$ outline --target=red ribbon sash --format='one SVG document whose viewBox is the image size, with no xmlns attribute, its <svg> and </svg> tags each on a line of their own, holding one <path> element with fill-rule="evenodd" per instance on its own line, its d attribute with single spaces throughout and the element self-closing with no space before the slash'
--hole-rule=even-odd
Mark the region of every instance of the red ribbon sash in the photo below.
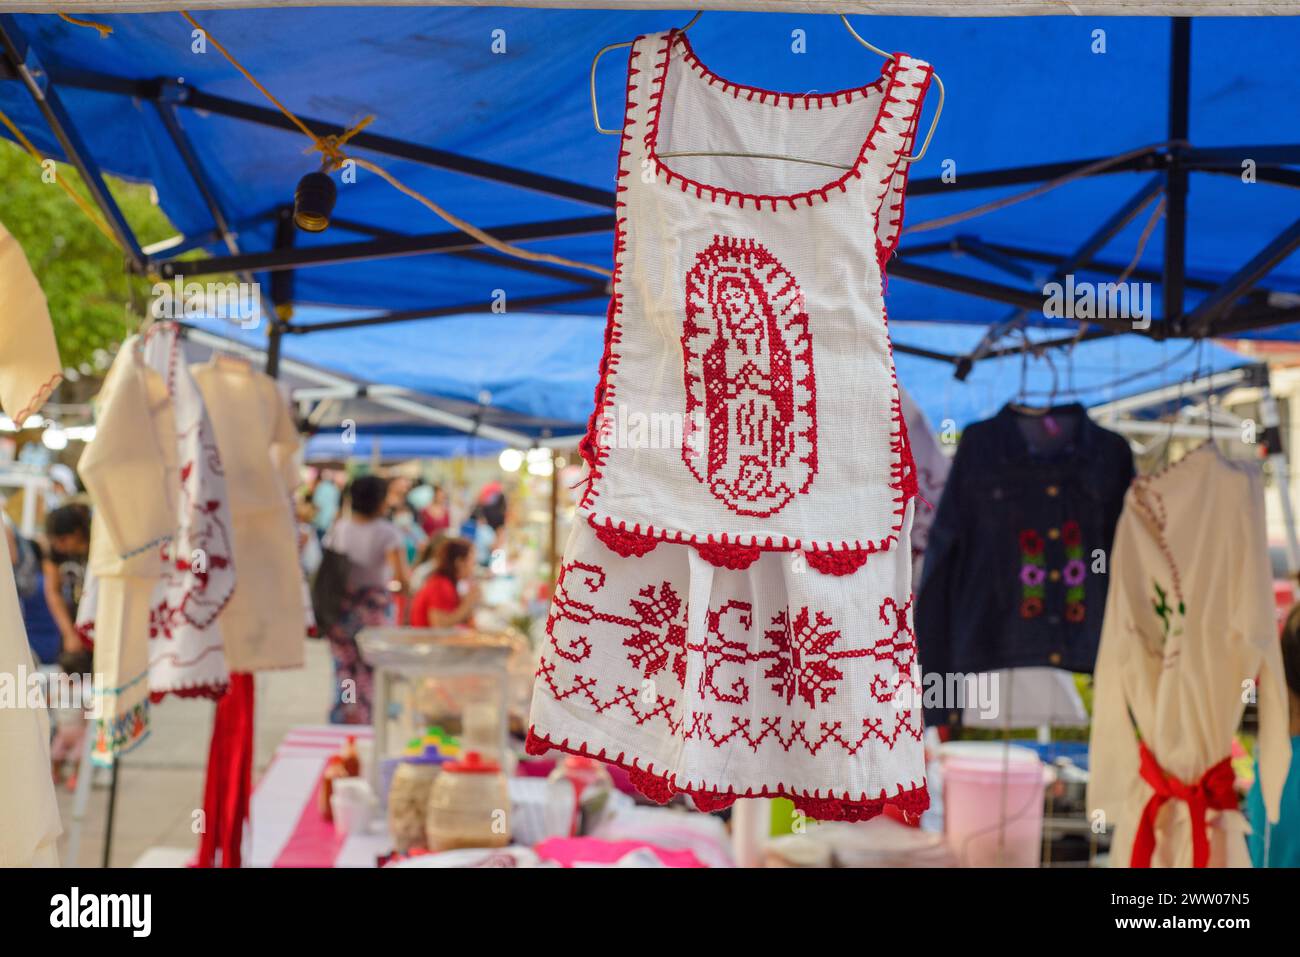
<svg viewBox="0 0 1300 957">
<path fill-rule="evenodd" d="M 1208 810 L 1237 810 L 1238 804 L 1233 785 L 1235 777 L 1229 758 L 1225 758 L 1205 772 L 1195 784 L 1189 785 L 1165 773 L 1144 743 L 1139 742 L 1141 777 L 1155 790 L 1144 809 L 1134 841 L 1130 866 L 1136 868 L 1149 868 L 1156 843 L 1155 823 L 1160 810 L 1167 801 L 1178 800 L 1187 803 L 1190 811 L 1193 848 L 1193 866 L 1199 868 L 1207 867 L 1210 853 L 1206 816 Z"/>
</svg>

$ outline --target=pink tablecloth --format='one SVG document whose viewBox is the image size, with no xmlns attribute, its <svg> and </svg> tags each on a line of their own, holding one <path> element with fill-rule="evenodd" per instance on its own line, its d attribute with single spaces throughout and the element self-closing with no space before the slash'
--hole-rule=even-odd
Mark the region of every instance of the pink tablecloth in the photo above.
<svg viewBox="0 0 1300 957">
<path fill-rule="evenodd" d="M 372 729 L 362 726 L 295 726 L 278 746 L 268 768 L 256 784 L 251 803 L 251 852 L 246 863 L 254 867 L 375 867 L 376 857 L 389 849 L 386 833 L 341 835 L 319 813 L 317 792 L 327 759 L 339 751 L 350 735 L 360 742 L 372 739 Z"/>
</svg>

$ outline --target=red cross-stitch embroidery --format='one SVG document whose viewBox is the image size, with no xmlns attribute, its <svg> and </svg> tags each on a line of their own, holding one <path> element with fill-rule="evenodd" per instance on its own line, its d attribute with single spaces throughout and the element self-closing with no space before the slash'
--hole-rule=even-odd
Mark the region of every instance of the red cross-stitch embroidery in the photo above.
<svg viewBox="0 0 1300 957">
<path fill-rule="evenodd" d="M 655 586 L 649 585 L 640 590 L 638 599 L 632 599 L 630 603 L 640 620 L 632 635 L 622 643 L 635 651 L 628 656 L 631 664 L 642 672 L 649 679 L 666 669 L 670 663 L 678 684 L 683 685 L 686 679 L 686 660 L 685 651 L 686 637 L 685 616 L 686 606 L 669 583 L 665 582 L 659 586 L 657 594 Z"/>
<path fill-rule="evenodd" d="M 574 598 L 570 593 L 570 576 L 577 573 L 581 583 L 592 596 L 605 587 L 606 572 L 597 565 L 580 562 L 572 562 L 562 567 L 545 628 L 551 646 L 557 655 L 576 664 L 590 657 L 591 643 L 588 635 L 582 634 L 563 642 L 554 631 L 560 620 L 583 624 L 603 622 L 626 627 L 630 633 L 621 643 L 632 650 L 628 657 L 629 663 L 648 679 L 670 667 L 679 685 L 684 684 L 686 672 L 686 605 L 669 583 L 645 585 L 629 602 L 633 616 L 598 611 L 593 604 Z"/>
<path fill-rule="evenodd" d="M 691 442 L 683 443 L 683 459 L 689 470 L 716 498 L 738 514 L 763 517 L 777 513 L 796 495 L 807 491 L 817 471 L 815 382 L 809 321 L 798 282 L 763 245 L 753 240 L 719 236 L 698 255 L 686 278 L 685 317 L 682 334 L 687 420 L 693 423 Z"/>
<path fill-rule="evenodd" d="M 871 694 L 876 701 L 902 703 L 905 691 L 919 692 L 920 688 L 913 671 L 916 654 L 915 635 L 908 618 L 913 601 L 911 597 L 900 607 L 892 597 L 885 597 L 879 608 L 880 621 L 893 629 L 890 635 L 877 640 L 870 650 L 872 657 L 879 661 L 891 663 L 896 671 L 890 676 L 875 675 L 871 684 Z M 900 710 L 900 721 L 910 716 L 911 709 Z"/>
<path fill-rule="evenodd" d="M 764 673 L 765 678 L 776 679 L 771 686 L 789 705 L 797 693 L 811 707 L 829 700 L 836 691 L 835 684 L 845 676 L 832 662 L 838 659 L 862 657 L 870 653 L 865 649 L 833 652 L 832 647 L 841 636 L 841 632 L 831 627 L 833 623 L 830 617 L 819 611 L 810 613 L 809 608 L 804 607 L 796 614 L 792 625 L 787 611 L 779 612 L 772 620 L 774 628 L 765 632 L 764 637 L 773 643 L 775 650 L 761 653 L 755 657 L 776 659 Z"/>
<path fill-rule="evenodd" d="M 725 664 L 747 664 L 751 659 L 746 639 L 727 636 L 727 624 L 733 620 L 745 635 L 752 625 L 752 606 L 748 602 L 728 600 L 719 607 L 708 611 L 705 639 L 698 646 L 690 644 L 690 650 L 700 652 L 703 663 L 698 689 L 702 696 L 707 692 L 717 701 L 739 704 L 748 700 L 749 688 L 743 677 L 737 677 L 726 686 L 727 690 L 718 688 L 717 670 Z"/>
</svg>

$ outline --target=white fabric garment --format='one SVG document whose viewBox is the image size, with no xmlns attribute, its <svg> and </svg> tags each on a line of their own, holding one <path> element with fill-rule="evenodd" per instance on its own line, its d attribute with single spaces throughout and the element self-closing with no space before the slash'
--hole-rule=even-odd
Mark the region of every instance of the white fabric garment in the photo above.
<svg viewBox="0 0 1300 957">
<path fill-rule="evenodd" d="M 36 668 L 27 639 L 8 549 L 0 546 L 0 867 L 58 867 L 57 844 L 61 829 L 50 764 L 48 712 L 41 701 L 29 702 L 26 678 L 35 675 Z M 18 243 L 0 224 L 0 408 L 18 422 L 40 408 L 59 379 L 61 367 L 44 295 Z"/>
<path fill-rule="evenodd" d="M 877 556 L 849 580 L 817 574 L 778 554 L 766 554 L 742 572 L 713 567 L 685 546 L 665 545 L 640 558 L 623 558 L 604 547 L 584 523 L 572 530 L 547 623 L 530 722 L 534 741 L 600 757 L 666 783 L 636 781 L 639 788 L 663 800 L 676 790 L 703 796 L 788 796 L 814 817 L 853 816 L 821 805 L 829 800 L 864 805 L 862 816 L 871 816 L 886 800 L 910 811 L 921 811 L 925 783 L 920 709 L 898 704 L 918 690 L 909 596 L 891 591 L 897 582 L 909 580 L 910 554 L 902 548 Z M 853 624 L 879 621 L 868 633 Z"/>
<path fill-rule="evenodd" d="M 883 267 L 900 230 L 905 165 L 930 67 L 901 54 L 875 85 L 824 96 L 776 94 L 730 84 L 706 70 L 679 32 L 642 37 L 633 46 L 620 178 L 615 277 L 596 414 L 584 445 L 590 478 L 560 571 L 535 688 L 528 748 L 589 754 L 629 768 L 636 786 L 658 801 L 686 791 L 700 807 L 720 807 L 742 796 L 786 795 L 814 818 L 859 819 L 878 814 L 886 803 L 917 814 L 927 806 L 912 618 L 910 536 L 916 487 L 884 316 Z M 852 166 L 828 185 L 825 167 L 735 158 L 661 157 L 661 153 L 702 150 L 806 155 Z M 688 423 L 680 444 L 646 432 L 673 420 Z"/>
<path fill-rule="evenodd" d="M 145 332 L 143 349 L 146 363 L 164 377 L 171 397 L 175 419 L 179 481 L 177 537 L 163 546 L 161 576 L 154 588 L 152 625 L 149 642 L 149 688 L 154 701 L 169 692 L 189 696 L 219 694 L 229 684 L 219 618 L 236 586 L 232 538 L 232 519 L 227 498 L 226 480 L 213 426 L 198 388 L 184 360 L 178 328 L 174 323 L 159 323 Z"/>
<path fill-rule="evenodd" d="M 917 507 L 910 538 L 913 558 L 913 581 L 920 579 L 931 525 L 951 468 L 951 458 L 943 452 L 933 428 L 922 410 L 900 385 L 899 394 L 914 463 L 919 497 L 925 501 Z"/>
<path fill-rule="evenodd" d="M 1114 827 L 1110 863 L 1127 867 L 1142 812 L 1154 790 L 1139 776 L 1139 752 L 1133 724 L 1165 773 L 1190 786 L 1228 755 L 1248 696 L 1258 694 L 1260 783 L 1268 818 L 1275 822 L 1291 757 L 1287 697 L 1275 618 L 1261 476 L 1256 465 L 1225 460 L 1211 442 L 1162 472 L 1136 480 L 1127 495 L 1111 555 L 1110 584 L 1096 669 L 1088 805 Z M 1156 821 L 1153 866 L 1189 866 L 1193 859 L 1188 804 L 1173 799 L 1164 805 Z M 1210 866 L 1250 866 L 1244 836 L 1249 827 L 1239 812 L 1209 810 Z"/>
<path fill-rule="evenodd" d="M 21 424 L 29 415 L 38 411 L 61 380 L 61 368 L 51 322 L 43 292 L 17 240 L 0 223 L 0 362 L 3 372 L 0 376 L 0 409 L 15 422 Z"/>
<path fill-rule="evenodd" d="M 234 560 L 240 581 L 220 619 L 229 671 L 252 672 L 302 666 L 307 622 L 291 496 L 298 483 L 298 453 L 300 442 L 285 399 L 274 380 L 237 358 L 217 354 L 211 361 L 190 367 L 212 421 L 228 485 L 228 495 L 233 521 Z"/>
<path fill-rule="evenodd" d="M 980 677 L 998 692 L 991 705 L 992 715 L 984 707 L 968 703 L 962 713 L 962 727 L 987 729 L 1036 727 L 1046 725 L 1056 728 L 1089 726 L 1089 716 L 1070 672 L 1048 667 L 1025 667 L 996 670 Z"/>
<path fill-rule="evenodd" d="M 97 398 L 96 436 L 83 453 L 77 468 L 94 506 L 88 568 L 94 586 L 87 584 L 77 617 L 82 630 L 94 633 L 94 669 L 104 685 L 100 716 L 95 720 L 93 760 L 104 765 L 142 742 L 149 732 L 149 637 L 153 591 L 162 571 L 162 547 L 176 535 L 178 508 L 177 442 L 172 403 L 164 377 L 145 364 L 140 337 L 134 335 L 122 345 Z"/>
<path fill-rule="evenodd" d="M 775 94 L 729 83 L 704 67 L 681 32 L 642 37 L 633 45 L 619 194 L 614 291 L 598 408 L 594 468 L 578 509 L 606 537 L 646 536 L 639 552 L 658 540 L 695 544 L 712 557 L 719 542 L 759 549 L 855 553 L 858 561 L 899 541 L 905 507 L 915 488 L 884 315 L 883 266 L 898 238 L 907 165 L 899 160 L 911 142 L 931 67 L 904 55 L 886 62 L 880 80 L 859 89 L 819 95 Z M 663 155 L 699 151 L 775 153 L 844 164 L 849 171 L 775 160 Z M 653 433 L 670 429 L 679 423 L 683 438 Z"/>
</svg>

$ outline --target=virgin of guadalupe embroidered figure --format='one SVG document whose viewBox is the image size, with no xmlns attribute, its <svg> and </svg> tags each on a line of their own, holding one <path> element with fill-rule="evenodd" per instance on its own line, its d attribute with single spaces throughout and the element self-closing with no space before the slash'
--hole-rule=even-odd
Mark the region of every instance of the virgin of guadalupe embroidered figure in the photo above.
<svg viewBox="0 0 1300 957">
<path fill-rule="evenodd" d="M 692 473 L 714 496 L 738 514 L 762 517 L 778 513 L 795 495 L 807 492 L 817 471 L 815 385 L 811 335 L 802 290 L 793 276 L 760 242 L 717 235 L 697 257 L 686 279 L 686 315 L 682 334 L 687 418 L 698 441 L 683 444 L 683 460 Z"/>
</svg>

